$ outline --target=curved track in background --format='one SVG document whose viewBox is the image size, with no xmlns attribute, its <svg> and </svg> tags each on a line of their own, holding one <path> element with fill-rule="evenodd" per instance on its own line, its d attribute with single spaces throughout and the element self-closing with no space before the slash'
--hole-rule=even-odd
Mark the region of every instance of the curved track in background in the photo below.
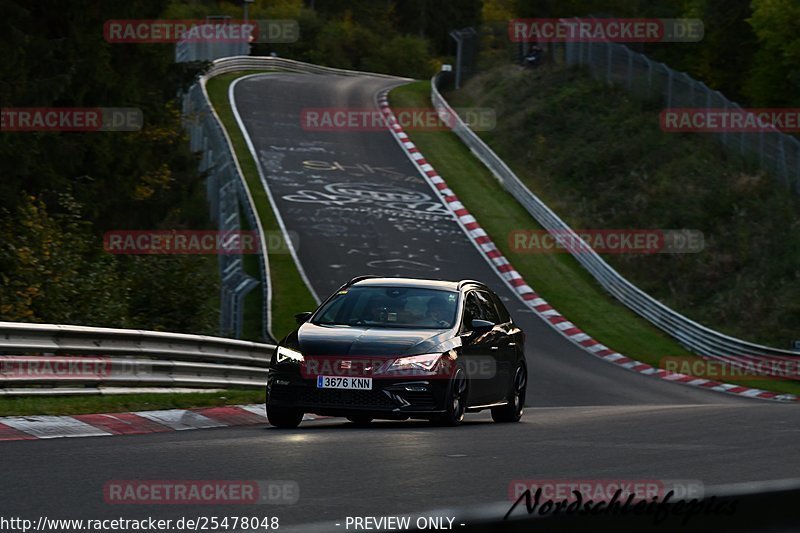
<svg viewBox="0 0 800 533">
<path fill-rule="evenodd" d="M 356 274 L 482 279 L 499 294 L 527 335 L 527 355 L 530 371 L 528 406 L 521 425 L 492 424 L 487 414 L 471 415 L 463 428 L 444 429 L 413 422 L 382 422 L 361 430 L 337 418 L 306 423 L 292 431 L 253 427 L 113 438 L 4 443 L 2 447 L 5 479 L 25 479 L 25 487 L 0 486 L 5 515 L 87 518 L 206 515 L 273 515 L 281 517 L 282 526 L 359 515 L 383 515 L 504 500 L 511 479 L 696 479 L 709 484 L 784 478 L 800 469 L 800 454 L 794 442 L 800 432 L 800 412 L 790 405 L 743 399 L 648 378 L 599 360 L 580 349 L 532 314 L 494 273 L 388 132 L 305 131 L 299 117 L 305 108 L 376 108 L 375 97 L 381 90 L 399 83 L 385 79 L 274 73 L 247 77 L 236 84 L 231 93 L 262 171 L 262 177 L 286 229 L 298 235 L 297 258 L 312 289 L 322 297 Z M 103 484 L 114 479 L 286 479 L 300 483 L 300 503 L 290 507 L 256 506 L 171 506 L 149 507 L 109 505 L 103 501 Z"/>
<path fill-rule="evenodd" d="M 532 376 L 529 404 L 553 406 L 729 402 L 733 399 L 624 372 L 600 362 L 569 342 L 533 314 L 503 282 L 463 232 L 453 216 L 408 159 L 389 132 L 311 131 L 302 128 L 301 115 L 306 111 L 323 108 L 376 109 L 376 94 L 398 83 L 385 79 L 276 73 L 243 77 L 230 90 L 266 187 L 285 228 L 298 237 L 298 260 L 314 293 L 324 297 L 355 275 L 366 274 L 482 280 L 498 293 L 528 336 L 527 354 Z"/>
</svg>

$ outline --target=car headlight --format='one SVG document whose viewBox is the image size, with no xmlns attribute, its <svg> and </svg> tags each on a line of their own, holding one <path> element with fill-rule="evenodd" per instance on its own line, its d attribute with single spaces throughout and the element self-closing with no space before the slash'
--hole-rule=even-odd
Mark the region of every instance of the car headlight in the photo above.
<svg viewBox="0 0 800 533">
<path fill-rule="evenodd" d="M 403 357 L 395 359 L 391 364 L 386 367 L 386 372 L 420 371 L 425 372 L 432 372 L 441 358 L 443 354 L 438 353 L 434 354 L 425 354 Z"/>
<path fill-rule="evenodd" d="M 279 346 L 277 350 L 277 363 L 281 363 L 285 361 L 302 362 L 304 361 L 304 357 L 300 352 L 281 346 Z"/>
</svg>

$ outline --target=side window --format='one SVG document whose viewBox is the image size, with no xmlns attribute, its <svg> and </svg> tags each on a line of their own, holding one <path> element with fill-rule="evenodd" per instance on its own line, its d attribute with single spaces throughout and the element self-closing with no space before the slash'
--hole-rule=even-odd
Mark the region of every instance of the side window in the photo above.
<svg viewBox="0 0 800 533">
<path fill-rule="evenodd" d="M 480 318 L 491 322 L 497 324 L 501 322 L 494 304 L 489 294 L 485 292 L 477 292 L 476 294 L 478 299 L 481 312 Z"/>
<path fill-rule="evenodd" d="M 465 331 L 472 331 L 471 323 L 473 319 L 482 319 L 481 307 L 476 293 L 474 291 L 468 293 L 465 300 L 464 307 L 463 323 Z"/>
<path fill-rule="evenodd" d="M 499 297 L 495 294 L 491 293 L 490 295 L 492 300 L 494 303 L 500 317 L 500 322 L 505 323 L 510 322 L 511 318 L 506 308 Z"/>
</svg>

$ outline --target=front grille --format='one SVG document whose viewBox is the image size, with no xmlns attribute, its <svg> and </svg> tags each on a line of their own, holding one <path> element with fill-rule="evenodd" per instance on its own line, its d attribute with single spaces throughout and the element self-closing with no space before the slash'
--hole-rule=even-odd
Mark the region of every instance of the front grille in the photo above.
<svg viewBox="0 0 800 533">
<path fill-rule="evenodd" d="M 299 401 L 304 404 L 331 406 L 364 407 L 383 408 L 392 408 L 396 407 L 395 403 L 382 392 L 378 390 L 351 390 L 329 389 L 319 389 L 309 387 L 302 390 L 299 395 Z"/>
</svg>

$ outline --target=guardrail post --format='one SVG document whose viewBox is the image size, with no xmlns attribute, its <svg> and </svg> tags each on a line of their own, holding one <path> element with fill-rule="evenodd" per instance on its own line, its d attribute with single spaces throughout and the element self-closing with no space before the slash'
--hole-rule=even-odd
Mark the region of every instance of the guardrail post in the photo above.
<svg viewBox="0 0 800 533">
<path fill-rule="evenodd" d="M 673 78 L 673 72 L 667 65 L 662 63 L 662 65 L 666 71 L 668 80 L 667 83 L 667 99 L 666 103 L 667 107 L 672 107 L 672 100 Z"/>
<path fill-rule="evenodd" d="M 800 194 L 800 144 L 797 140 L 793 140 L 793 144 L 794 148 L 796 164 L 796 172 L 795 181 L 796 179 L 795 188 L 797 193 Z"/>
<path fill-rule="evenodd" d="M 624 47 L 628 55 L 627 83 L 628 89 L 631 90 L 633 85 L 633 54 L 631 50 L 626 47 Z"/>
<path fill-rule="evenodd" d="M 454 30 L 450 32 L 450 36 L 456 41 L 457 46 L 457 50 L 455 80 L 455 88 L 456 90 L 460 88 L 462 69 L 463 39 L 459 30 Z"/>
</svg>

